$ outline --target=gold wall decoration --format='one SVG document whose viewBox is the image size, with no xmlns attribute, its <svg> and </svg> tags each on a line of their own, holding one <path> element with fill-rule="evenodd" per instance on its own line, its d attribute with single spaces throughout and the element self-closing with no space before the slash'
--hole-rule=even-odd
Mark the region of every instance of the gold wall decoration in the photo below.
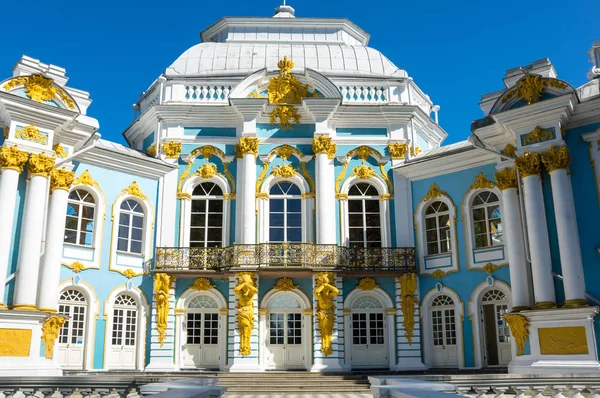
<svg viewBox="0 0 600 398">
<path fill-rule="evenodd" d="M 430 200 L 436 198 L 443 196 L 447 196 L 447 195 L 444 191 L 440 190 L 439 186 L 435 183 L 433 183 L 430 187 L 430 188 L 426 195 L 423 197 L 422 201 L 425 202 Z"/>
<path fill-rule="evenodd" d="M 48 145 L 48 134 L 40 132 L 34 125 L 30 125 L 22 128 L 17 128 L 15 131 L 15 138 L 24 140 L 32 142 L 43 145 Z"/>
<path fill-rule="evenodd" d="M 491 263 L 487 263 L 487 264 L 482 267 L 482 268 L 486 273 L 490 275 L 499 268 L 499 266 L 495 264 Z"/>
<path fill-rule="evenodd" d="M 388 187 L 389 192 L 392 193 L 393 191 L 393 184 L 388 175 L 388 174 L 385 169 L 385 165 L 384 164 L 380 164 L 380 169 L 381 175 Z"/>
<path fill-rule="evenodd" d="M 252 137 L 243 137 L 239 139 L 238 143 L 235 147 L 235 152 L 237 153 L 237 157 L 240 158 L 247 154 L 251 154 L 256 157 L 258 155 L 259 139 Z"/>
<path fill-rule="evenodd" d="M 194 149 L 189 154 L 190 159 L 194 159 L 200 154 L 206 159 L 208 159 L 216 154 L 216 155 L 222 159 L 225 158 L 225 153 L 220 149 L 211 145 L 205 145 Z"/>
<path fill-rule="evenodd" d="M 270 157 L 274 154 L 275 154 L 280 157 L 284 160 L 286 160 L 292 156 L 294 154 L 298 156 L 298 157 L 302 157 L 304 156 L 302 152 L 298 149 L 287 144 L 282 145 L 275 148 L 269 153 L 269 157 Z"/>
<path fill-rule="evenodd" d="M 510 144 L 507 144 L 504 149 L 503 152 L 506 156 L 513 158 L 517 157 L 516 148 L 516 147 Z"/>
<path fill-rule="evenodd" d="M 176 199 L 187 199 L 187 200 L 191 199 L 191 194 L 182 192 L 182 188 L 185 180 L 187 179 L 190 174 L 191 166 L 192 168 L 193 163 L 191 160 L 189 163 L 188 161 L 186 168 L 182 173 L 178 181 L 177 193 L 176 197 L 178 198 Z"/>
<path fill-rule="evenodd" d="M 302 174 L 308 183 L 310 188 L 310 192 L 303 195 L 314 195 L 315 190 L 314 181 L 312 177 L 308 171 L 306 166 L 308 162 L 301 162 L 300 164 L 301 166 Z"/>
<path fill-rule="evenodd" d="M 547 87 L 552 87 L 560 89 L 564 89 L 568 87 L 566 84 L 556 79 L 550 78 L 545 78 L 539 75 L 534 75 L 528 74 L 525 78 L 519 81 L 517 85 L 506 93 L 502 99 L 502 103 L 506 103 L 511 98 L 515 97 L 524 100 L 528 105 L 539 101 L 541 98 L 543 90 Z"/>
<path fill-rule="evenodd" d="M 535 153 L 525 152 L 523 156 L 520 157 L 515 160 L 515 164 L 522 177 L 532 176 L 535 175 L 539 175 L 541 170 L 541 163 L 539 154 Z"/>
<path fill-rule="evenodd" d="M 272 171 L 272 175 L 282 178 L 290 178 L 296 175 L 298 173 L 297 172 L 291 164 L 284 164 L 286 165 L 282 165 L 275 167 Z"/>
<path fill-rule="evenodd" d="M 437 269 L 430 275 L 439 280 L 446 275 L 446 272 L 440 269 Z"/>
<path fill-rule="evenodd" d="M 336 178 L 335 185 L 336 197 L 337 199 L 340 194 L 341 186 L 347 170 L 349 162 L 345 162 L 347 163 L 343 163 L 342 170 L 338 175 Z"/>
<path fill-rule="evenodd" d="M 418 154 L 422 152 L 422 151 L 418 146 L 414 145 L 410 147 L 410 156 L 413 157 L 417 156 Z"/>
<path fill-rule="evenodd" d="M 29 154 L 27 152 L 18 150 L 16 146 L 11 147 L 3 146 L 0 149 L 0 169 L 8 169 L 18 171 L 16 172 L 21 173 L 25 164 L 29 158 Z"/>
<path fill-rule="evenodd" d="M 326 357 L 332 353 L 332 338 L 335 321 L 335 312 L 334 298 L 341 292 L 334 284 L 335 277 L 333 273 L 329 272 L 321 272 L 316 274 L 314 295 L 317 299 L 317 311 L 316 313 L 319 325 L 319 329 L 321 337 L 321 351 Z"/>
<path fill-rule="evenodd" d="M 280 71 L 278 76 L 270 78 L 269 84 L 267 90 L 269 99 L 269 103 L 277 105 L 270 114 L 270 123 L 275 124 L 279 118 L 279 126 L 284 130 L 292 128 L 292 123 L 299 124 L 301 116 L 294 105 L 301 103 L 302 99 L 308 95 L 308 85 L 300 83 L 298 79 L 290 73 L 295 64 L 285 56 L 277 64 Z"/>
<path fill-rule="evenodd" d="M 6 140 L 9 136 L 9 134 L 10 128 L 8 126 L 5 126 L 3 129 L 3 135 Z"/>
<path fill-rule="evenodd" d="M 155 293 L 154 298 L 156 302 L 157 323 L 156 326 L 158 333 L 158 340 L 162 348 L 166 336 L 166 332 L 169 307 L 170 291 L 172 280 L 172 276 L 162 273 L 156 273 L 154 276 L 154 289 Z"/>
<path fill-rule="evenodd" d="M 53 352 L 55 341 L 58 336 L 60 330 L 66 321 L 66 317 L 58 315 L 52 315 L 46 319 L 42 326 L 42 334 L 41 339 L 45 346 L 45 359 L 53 359 Z"/>
<path fill-rule="evenodd" d="M 523 355 L 525 345 L 529 338 L 529 321 L 524 315 L 520 314 L 507 314 L 503 316 L 503 320 L 507 323 L 516 342 L 517 346 L 517 355 L 519 356 Z"/>
<path fill-rule="evenodd" d="M 251 354 L 251 347 L 250 343 L 252 331 L 254 327 L 254 305 L 253 298 L 258 292 L 252 273 L 248 272 L 241 272 L 237 274 L 238 280 L 238 285 L 234 288 L 234 292 L 238 297 L 238 309 L 237 316 L 238 328 L 240 336 L 240 348 L 239 346 L 240 355 L 247 356 Z"/>
<path fill-rule="evenodd" d="M 539 328 L 538 331 L 540 350 L 540 355 L 585 355 L 589 354 L 589 350 L 587 341 L 586 328 L 583 326 L 570 326 L 568 327 Z"/>
<path fill-rule="evenodd" d="M 199 167 L 199 168 L 195 173 L 195 175 L 197 175 L 201 177 L 206 179 L 211 178 L 217 174 L 217 169 L 216 165 L 210 163 L 206 163 Z"/>
<path fill-rule="evenodd" d="M 550 173 L 557 170 L 563 169 L 567 169 L 570 163 L 571 159 L 569 152 L 567 147 L 563 147 L 559 148 L 553 145 L 549 150 L 541 154 L 541 159 L 547 171 Z"/>
<path fill-rule="evenodd" d="M 367 277 L 369 278 L 361 278 L 357 287 L 357 289 L 368 291 L 373 290 L 380 287 L 375 281 L 375 279 L 373 278 Z"/>
<path fill-rule="evenodd" d="M 10 91 L 11 89 L 20 85 L 24 85 L 25 90 L 27 97 L 36 102 L 42 102 L 56 100 L 57 94 L 69 109 L 74 109 L 75 105 L 71 97 L 67 94 L 65 90 L 53 84 L 53 80 L 40 75 L 32 75 L 30 76 L 22 76 L 13 78 L 6 83 L 4 87 L 5 91 Z"/>
<path fill-rule="evenodd" d="M 294 106 L 290 105 L 280 105 L 272 110 L 269 116 L 270 118 L 269 120 L 270 124 L 275 124 L 279 118 L 279 126 L 284 130 L 288 130 L 293 128 L 293 124 L 299 124 L 300 122 L 301 116 L 298 111 Z"/>
<path fill-rule="evenodd" d="M 92 186 L 98 188 L 100 188 L 98 182 L 94 180 L 89 172 L 90 171 L 86 169 L 80 176 L 75 179 L 74 184 L 77 185 L 83 185 Z"/>
<path fill-rule="evenodd" d="M 470 190 L 479 189 L 491 189 L 496 187 L 496 186 L 493 182 L 489 181 L 485 175 L 481 172 L 476 176 L 474 183 L 470 186 Z"/>
<path fill-rule="evenodd" d="M 175 159 L 179 157 L 179 155 L 183 148 L 183 144 L 180 142 L 164 142 L 162 146 L 163 151 L 165 154 L 166 158 L 171 159 Z"/>
<path fill-rule="evenodd" d="M 495 179 L 498 186 L 502 191 L 512 188 L 517 188 L 518 181 L 517 180 L 517 174 L 515 169 L 506 168 L 502 170 L 495 173 Z"/>
<path fill-rule="evenodd" d="M 141 189 L 136 181 L 133 181 L 130 185 L 122 191 L 122 194 L 127 194 L 138 197 L 143 200 L 147 200 L 147 196 L 141 191 Z"/>
<path fill-rule="evenodd" d="M 0 328 L 0 357 L 27 357 L 30 355 L 30 351 L 32 335 L 32 329 L 18 329 Z"/>
<path fill-rule="evenodd" d="M 54 156 L 58 158 L 65 158 L 69 155 L 61 144 L 57 144 L 53 146 Z"/>
<path fill-rule="evenodd" d="M 283 277 L 278 280 L 274 287 L 275 290 L 282 291 L 290 291 L 296 289 L 298 289 L 298 285 L 294 284 L 292 279 L 288 277 Z"/>
<path fill-rule="evenodd" d="M 30 177 L 39 176 L 48 177 L 53 169 L 55 160 L 54 158 L 46 156 L 43 152 L 39 154 L 31 154 L 29 160 L 27 164 L 27 168 Z"/>
<path fill-rule="evenodd" d="M 129 268 L 122 272 L 122 273 L 127 279 L 131 279 L 138 275 L 131 269 Z"/>
<path fill-rule="evenodd" d="M 548 129 L 544 129 L 538 126 L 536 126 L 533 131 L 529 133 L 522 136 L 521 138 L 523 146 L 525 146 L 547 141 L 555 139 L 554 128 Z"/>
<path fill-rule="evenodd" d="M 83 263 L 76 261 L 69 266 L 68 267 L 72 269 L 74 273 L 78 273 L 85 269 L 85 267 Z"/>
<path fill-rule="evenodd" d="M 153 143 L 151 146 L 147 148 L 146 152 L 149 156 L 154 157 L 156 157 L 157 152 L 155 143 L 154 145 Z"/>
<path fill-rule="evenodd" d="M 256 194 L 259 195 L 261 185 L 267 175 L 270 163 L 268 162 L 263 162 L 262 165 L 262 169 L 256 182 L 256 186 L 255 191 L 256 189 Z"/>
<path fill-rule="evenodd" d="M 191 288 L 195 290 L 202 291 L 207 291 L 215 287 L 215 286 L 211 284 L 210 280 L 206 278 L 201 277 L 195 279 Z"/>
<path fill-rule="evenodd" d="M 418 298 L 416 294 L 417 284 L 417 278 L 415 273 L 407 273 L 397 278 L 400 285 L 401 293 L 400 300 L 400 304 L 403 315 L 403 324 L 405 331 L 404 335 L 410 345 L 412 345 L 412 340 L 415 322 L 414 319 L 415 307 L 418 303 Z"/>
<path fill-rule="evenodd" d="M 223 162 L 223 170 L 225 175 L 229 182 L 231 188 L 231 192 L 229 195 L 232 199 L 235 198 L 235 188 L 236 190 L 235 180 L 232 174 L 228 171 L 229 162 Z M 226 194 L 224 194 L 225 198 Z"/>
<path fill-rule="evenodd" d="M 50 182 L 50 191 L 53 191 L 57 189 L 68 191 L 73 183 L 75 179 L 75 173 L 71 171 L 64 169 L 52 169 L 50 177 L 51 177 Z"/>
<path fill-rule="evenodd" d="M 353 170 L 352 176 L 356 176 L 361 179 L 367 179 L 371 178 L 375 176 L 375 172 L 370 166 L 364 165 L 360 165 L 362 166 L 356 166 Z"/>
<path fill-rule="evenodd" d="M 404 159 L 406 154 L 408 150 L 408 144 L 406 143 L 390 143 L 388 146 L 388 150 L 393 160 L 394 159 Z"/>
<path fill-rule="evenodd" d="M 336 144 L 332 142 L 332 138 L 324 135 L 320 135 L 313 138 L 312 146 L 313 152 L 316 155 L 323 153 L 327 154 L 329 159 L 334 159 L 336 150 Z"/>
</svg>

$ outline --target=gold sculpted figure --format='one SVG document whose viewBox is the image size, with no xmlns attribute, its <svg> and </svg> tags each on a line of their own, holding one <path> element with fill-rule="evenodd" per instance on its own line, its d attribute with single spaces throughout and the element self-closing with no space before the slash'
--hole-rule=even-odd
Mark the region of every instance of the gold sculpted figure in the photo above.
<svg viewBox="0 0 600 398">
<path fill-rule="evenodd" d="M 155 296 L 157 311 L 157 323 L 156 327 L 159 334 L 158 338 L 161 348 L 166 337 L 167 318 L 169 309 L 170 289 L 172 278 L 171 276 L 163 273 L 156 273 L 154 279 L 154 284 Z"/>
<path fill-rule="evenodd" d="M 235 287 L 234 292 L 238 297 L 238 313 L 237 315 L 238 327 L 240 335 L 240 354 L 243 356 L 249 356 L 251 351 L 250 345 L 250 341 L 252 330 L 254 326 L 254 314 L 253 297 L 257 294 L 258 290 L 255 286 L 252 273 L 246 272 L 242 272 L 238 274 L 238 285 Z"/>
<path fill-rule="evenodd" d="M 52 315 L 46 319 L 42 326 L 42 334 L 41 339 L 45 344 L 45 359 L 53 359 L 53 350 L 55 341 L 58 336 L 60 330 L 66 321 L 65 317 L 56 315 Z"/>
<path fill-rule="evenodd" d="M 323 272 L 317 274 L 316 285 L 314 294 L 317 299 L 317 318 L 319 322 L 319 327 L 321 336 L 322 344 L 321 350 L 326 357 L 332 353 L 332 337 L 335 319 L 334 312 L 335 308 L 333 300 L 340 292 L 335 286 L 330 283 L 330 279 L 333 280 L 333 273 Z"/>
</svg>

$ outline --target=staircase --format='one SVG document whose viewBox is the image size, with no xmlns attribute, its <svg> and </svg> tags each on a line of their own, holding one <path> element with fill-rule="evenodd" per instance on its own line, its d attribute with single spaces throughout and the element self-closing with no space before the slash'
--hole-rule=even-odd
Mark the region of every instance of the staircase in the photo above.
<svg viewBox="0 0 600 398">
<path fill-rule="evenodd" d="M 270 371 L 258 373 L 219 372 L 217 376 L 219 380 L 217 385 L 228 387 L 225 396 L 231 397 L 235 396 L 260 395 L 290 395 L 342 394 L 346 395 L 371 394 L 369 381 L 366 375 L 347 373 L 327 373 L 293 372 L 289 371 L 283 372 Z"/>
</svg>

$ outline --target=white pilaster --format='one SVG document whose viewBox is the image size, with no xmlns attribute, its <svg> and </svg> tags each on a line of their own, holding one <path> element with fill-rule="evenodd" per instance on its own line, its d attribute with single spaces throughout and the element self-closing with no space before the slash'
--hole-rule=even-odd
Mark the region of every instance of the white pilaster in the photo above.
<svg viewBox="0 0 600 398">
<path fill-rule="evenodd" d="M 316 155 L 316 222 L 317 244 L 337 244 L 336 233 L 335 212 L 335 191 L 334 160 L 329 158 L 327 153 L 320 153 Z"/>
<path fill-rule="evenodd" d="M 256 244 L 256 194 L 255 190 L 256 180 L 256 158 L 254 154 L 250 153 L 246 153 L 241 160 L 243 164 L 242 169 L 242 178 L 244 182 L 242 186 L 241 205 L 241 213 L 235 215 L 242 218 L 241 233 L 241 238 L 239 243 L 246 244 Z"/>
<path fill-rule="evenodd" d="M 11 249 L 15 207 L 19 176 L 19 170 L 8 168 L 2 168 L 2 172 L 0 175 L 0 220 L 2 220 L 2 226 L 0 229 L 0 308 L 6 308 L 4 301 L 6 278 L 9 263 L 10 247 Z"/>
<path fill-rule="evenodd" d="M 171 286 L 169 292 L 170 297 L 168 301 L 169 303 L 169 309 L 167 319 L 166 337 L 161 347 L 159 339 L 159 334 L 156 326 L 158 321 L 157 306 L 154 290 L 153 293 L 151 314 L 150 331 L 151 339 L 149 364 L 146 368 L 147 371 L 173 371 L 178 369 L 174 364 L 175 346 L 175 315 L 174 311 L 175 305 L 175 291 L 176 283 L 175 278 L 172 278 Z"/>
<path fill-rule="evenodd" d="M 241 215 L 243 210 L 242 203 L 242 194 L 244 191 L 244 179 L 242 178 L 243 174 L 243 164 L 242 159 L 238 158 L 236 160 L 236 181 L 237 191 L 238 195 L 235 201 L 235 220 L 234 243 L 242 243 L 242 217 Z"/>
<path fill-rule="evenodd" d="M 414 239 L 414 225 L 412 199 L 411 181 L 398 173 L 393 172 L 394 196 L 395 221 L 396 237 L 396 242 L 397 247 L 414 247 L 415 244 Z"/>
</svg>

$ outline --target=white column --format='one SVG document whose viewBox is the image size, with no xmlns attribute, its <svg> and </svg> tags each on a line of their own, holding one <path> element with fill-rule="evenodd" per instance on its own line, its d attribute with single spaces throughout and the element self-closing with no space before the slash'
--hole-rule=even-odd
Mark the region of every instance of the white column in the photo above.
<svg viewBox="0 0 600 398">
<path fill-rule="evenodd" d="M 335 209 L 335 188 L 334 165 L 334 160 L 330 158 L 327 153 L 320 153 L 316 155 L 316 244 L 337 244 L 336 236 Z"/>
<path fill-rule="evenodd" d="M 6 309 L 4 301 L 6 278 L 9 264 L 10 248 L 11 250 L 14 217 L 17 191 L 19 179 L 19 175 L 22 171 L 24 165 L 28 158 L 28 154 L 13 147 L 0 147 L 0 166 L 2 171 L 0 175 L 0 218 L 2 226 L 0 229 L 0 309 Z"/>
<path fill-rule="evenodd" d="M 550 249 L 541 179 L 539 174 L 540 170 L 539 154 L 529 154 L 517 159 L 517 166 L 523 178 L 524 188 L 524 196 L 531 261 L 533 285 L 534 289 L 535 308 L 556 308 L 556 302 L 553 282 Z"/>
<path fill-rule="evenodd" d="M 240 244 L 256 244 L 256 194 L 255 190 L 256 180 L 256 156 L 258 152 L 258 138 L 248 137 L 240 139 L 238 146 L 238 156 L 242 155 L 242 177 L 243 181 L 241 193 L 241 214 L 236 216 L 241 217 L 241 231 L 240 235 L 241 239 Z"/>
<path fill-rule="evenodd" d="M 58 308 L 58 286 L 60 282 L 60 275 L 62 251 L 64 236 L 64 231 L 66 220 L 66 213 L 68 201 L 69 189 L 74 180 L 74 172 L 54 169 L 51 174 L 51 180 L 50 187 L 51 195 L 49 205 L 48 217 L 46 225 L 46 237 L 45 248 L 40 270 L 40 274 L 38 282 L 38 289 L 39 295 L 37 301 L 37 306 L 40 311 L 56 312 Z"/>
<path fill-rule="evenodd" d="M 527 269 L 528 265 L 526 261 L 524 236 L 523 232 L 519 199 L 517 188 L 517 181 L 516 170 L 512 169 L 505 169 L 496 173 L 496 179 L 499 186 L 502 191 L 502 196 L 503 212 L 502 217 L 504 241 L 508 257 L 511 286 L 512 306 L 512 311 L 518 311 L 531 308 L 532 304 L 531 297 L 529 293 L 531 289 L 531 280 Z"/>
<path fill-rule="evenodd" d="M 242 197 L 244 189 L 243 168 L 243 163 L 242 158 L 236 158 L 236 176 L 237 196 L 235 202 L 235 221 L 234 228 L 235 226 L 234 237 L 234 243 L 238 244 L 242 242 Z"/>
<path fill-rule="evenodd" d="M 32 154 L 27 165 L 30 179 L 26 189 L 25 201 L 22 222 L 20 243 L 18 257 L 18 266 L 15 284 L 15 290 L 13 304 L 13 309 L 30 310 L 36 311 L 37 295 L 37 285 L 39 270 L 46 200 L 48 193 L 48 178 L 54 164 L 54 158 L 47 157 L 43 154 L 38 155 Z"/>
</svg>

